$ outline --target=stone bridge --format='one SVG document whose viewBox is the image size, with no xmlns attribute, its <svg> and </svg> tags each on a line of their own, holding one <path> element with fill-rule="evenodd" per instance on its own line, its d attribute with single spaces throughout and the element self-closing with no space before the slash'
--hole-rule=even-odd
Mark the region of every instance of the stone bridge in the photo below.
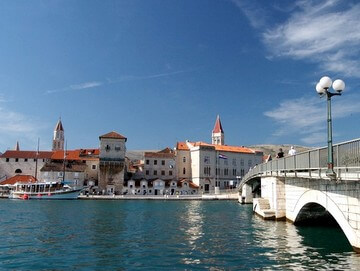
<svg viewBox="0 0 360 271">
<path fill-rule="evenodd" d="M 334 157 L 334 169 L 336 176 L 327 177 L 327 148 L 321 148 L 274 160 L 261 164 L 250 170 L 240 183 L 241 193 L 239 200 L 244 203 L 253 203 L 254 211 L 266 219 L 285 219 L 295 223 L 318 221 L 336 221 L 343 231 L 355 251 L 360 252 L 360 139 L 333 145 Z"/>
</svg>

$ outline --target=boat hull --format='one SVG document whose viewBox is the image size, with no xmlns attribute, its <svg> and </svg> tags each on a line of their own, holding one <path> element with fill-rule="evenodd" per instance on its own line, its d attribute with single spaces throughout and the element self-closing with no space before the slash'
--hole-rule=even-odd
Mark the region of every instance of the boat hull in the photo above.
<svg viewBox="0 0 360 271">
<path fill-rule="evenodd" d="M 55 191 L 50 193 L 46 192 L 35 193 L 25 192 L 12 192 L 9 197 L 11 199 L 19 199 L 26 200 L 30 199 L 43 200 L 66 200 L 64 199 L 72 200 L 77 199 L 82 189 L 75 189 L 77 190 L 63 191 Z"/>
</svg>

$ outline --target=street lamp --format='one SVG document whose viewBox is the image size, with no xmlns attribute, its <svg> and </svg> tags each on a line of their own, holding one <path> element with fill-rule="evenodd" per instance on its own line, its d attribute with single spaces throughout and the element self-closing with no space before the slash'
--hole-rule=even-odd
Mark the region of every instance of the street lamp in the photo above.
<svg viewBox="0 0 360 271">
<path fill-rule="evenodd" d="M 337 96 L 341 95 L 341 93 L 345 88 L 345 84 L 343 80 L 338 79 L 333 82 L 329 77 L 325 76 L 320 79 L 320 81 L 316 86 L 316 90 L 320 97 L 327 96 L 327 120 L 328 142 L 328 168 L 325 174 L 332 179 L 336 179 L 336 174 L 333 169 L 334 165 L 333 161 L 333 157 L 332 134 L 332 130 L 331 107 L 331 96 Z M 330 92 L 329 89 L 331 85 L 336 92 L 334 93 Z"/>
</svg>

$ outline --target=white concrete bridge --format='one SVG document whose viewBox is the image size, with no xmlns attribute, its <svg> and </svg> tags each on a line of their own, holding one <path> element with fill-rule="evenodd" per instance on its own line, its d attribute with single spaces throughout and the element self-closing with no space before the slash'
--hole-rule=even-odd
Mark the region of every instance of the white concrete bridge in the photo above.
<svg viewBox="0 0 360 271">
<path fill-rule="evenodd" d="M 297 223 L 307 220 L 323 219 L 330 216 L 334 219 L 341 228 L 355 251 L 360 252 L 360 139 L 333 145 L 334 157 L 334 170 L 337 178 L 329 178 L 326 173 L 327 169 L 327 148 L 321 148 L 274 160 L 258 165 L 247 173 L 240 184 L 241 190 L 241 195 L 239 200 L 245 203 L 253 203 L 254 211 L 266 219 L 285 219 Z"/>
</svg>

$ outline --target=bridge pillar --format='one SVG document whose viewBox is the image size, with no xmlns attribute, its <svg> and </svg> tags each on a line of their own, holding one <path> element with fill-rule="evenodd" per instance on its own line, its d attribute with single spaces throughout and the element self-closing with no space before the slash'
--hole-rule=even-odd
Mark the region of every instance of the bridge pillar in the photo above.
<svg viewBox="0 0 360 271">
<path fill-rule="evenodd" d="M 285 177 L 262 177 L 261 180 L 261 198 L 267 199 L 269 201 L 270 209 L 275 212 L 275 219 L 280 220 L 285 219 L 286 215 L 286 211 L 285 188 Z"/>
<path fill-rule="evenodd" d="M 252 185 L 247 183 L 245 184 L 244 184 L 242 188 L 241 201 L 243 203 L 252 203 L 253 201 L 253 192 L 252 194 L 253 189 Z"/>
</svg>

